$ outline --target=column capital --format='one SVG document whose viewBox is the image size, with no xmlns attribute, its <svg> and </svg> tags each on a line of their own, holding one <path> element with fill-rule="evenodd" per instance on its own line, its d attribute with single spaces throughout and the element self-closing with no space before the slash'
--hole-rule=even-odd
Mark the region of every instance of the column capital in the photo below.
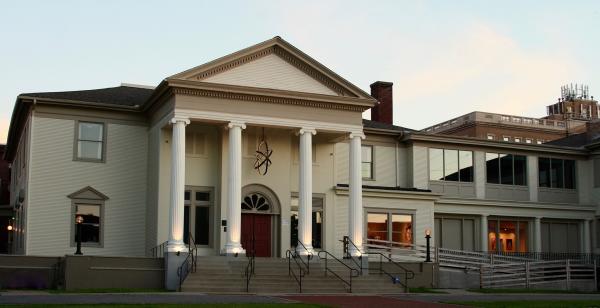
<svg viewBox="0 0 600 308">
<path fill-rule="evenodd" d="M 351 139 L 355 138 L 357 137 L 362 139 L 363 141 L 366 137 L 363 132 L 350 132 L 349 137 Z"/>
<path fill-rule="evenodd" d="M 233 128 L 234 127 L 238 127 L 242 129 L 246 129 L 246 124 L 244 122 L 238 121 L 232 121 L 228 123 L 226 127 L 229 129 Z"/>
<path fill-rule="evenodd" d="M 316 135 L 317 132 L 316 129 L 307 127 L 302 127 L 304 128 L 299 129 L 296 134 L 298 135 L 302 135 L 306 133 L 309 133 L 313 135 Z"/>
<path fill-rule="evenodd" d="M 179 122 L 184 122 L 186 126 L 187 125 L 190 124 L 190 119 L 187 117 L 178 116 L 174 116 L 169 122 L 172 124 L 175 124 Z"/>
<path fill-rule="evenodd" d="M 481 217 L 484 218 L 489 216 L 489 214 L 480 214 Z"/>
</svg>

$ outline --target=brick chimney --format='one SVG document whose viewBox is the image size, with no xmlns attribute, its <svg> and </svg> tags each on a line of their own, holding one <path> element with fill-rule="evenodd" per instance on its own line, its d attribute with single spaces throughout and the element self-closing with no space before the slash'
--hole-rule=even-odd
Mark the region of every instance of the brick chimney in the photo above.
<svg viewBox="0 0 600 308">
<path fill-rule="evenodd" d="M 393 83 L 391 82 L 377 81 L 370 85 L 371 91 L 371 96 L 378 100 L 379 104 L 371 108 L 371 120 L 374 121 L 381 122 L 389 124 L 393 124 L 393 94 L 392 89 Z"/>
</svg>

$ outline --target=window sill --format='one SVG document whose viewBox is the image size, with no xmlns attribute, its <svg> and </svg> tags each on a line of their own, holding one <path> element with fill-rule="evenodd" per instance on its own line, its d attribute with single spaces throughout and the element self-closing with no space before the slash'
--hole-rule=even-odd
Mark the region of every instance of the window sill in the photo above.
<svg viewBox="0 0 600 308">
<path fill-rule="evenodd" d="M 99 159 L 94 159 L 78 158 L 74 158 L 73 161 L 76 162 L 82 162 L 99 163 L 105 163 L 105 160 L 103 159 L 97 160 Z"/>
</svg>

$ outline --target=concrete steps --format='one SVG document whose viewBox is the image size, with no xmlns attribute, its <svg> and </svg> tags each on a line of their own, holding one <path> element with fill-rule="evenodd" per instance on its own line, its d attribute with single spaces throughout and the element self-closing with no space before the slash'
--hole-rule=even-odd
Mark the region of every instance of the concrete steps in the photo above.
<svg viewBox="0 0 600 308">
<path fill-rule="evenodd" d="M 248 260 L 244 258 L 212 257 L 197 257 L 197 272 L 189 274 L 182 286 L 182 291 L 187 292 L 218 293 L 246 293 L 246 279 L 244 275 Z M 299 286 L 295 279 L 288 274 L 288 260 L 281 258 L 255 258 L 255 275 L 251 277 L 248 293 L 299 293 Z M 323 260 L 310 260 L 310 272 L 302 278 L 302 293 L 348 293 L 348 286 L 329 272 L 325 276 L 325 264 Z M 393 284 L 390 278 L 386 275 L 372 274 L 352 278 L 352 292 L 378 294 L 400 293 L 404 291 L 401 285 Z M 349 278 L 349 269 L 336 261 L 328 260 L 328 268 L 348 281 Z M 342 260 L 351 267 L 357 266 L 349 260 Z M 297 266 L 293 261 L 291 265 L 297 275 Z"/>
</svg>

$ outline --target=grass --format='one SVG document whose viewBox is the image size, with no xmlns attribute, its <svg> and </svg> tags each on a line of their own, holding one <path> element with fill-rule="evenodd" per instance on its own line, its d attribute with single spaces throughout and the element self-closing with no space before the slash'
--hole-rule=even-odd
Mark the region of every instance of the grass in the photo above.
<svg viewBox="0 0 600 308">
<path fill-rule="evenodd" d="M 324 308 L 328 306 L 314 304 L 282 303 L 250 303 L 246 304 L 240 303 L 242 304 L 37 304 L 15 305 L 2 305 L 3 308 L 6 307 L 22 308 L 33 307 L 37 308 L 44 307 L 82 307 L 105 308 L 132 308 L 136 307 L 153 308 L 173 308 L 177 307 L 190 308 L 194 308 L 198 307 L 201 308 L 212 307 L 219 308 L 223 307 L 234 308 L 259 308 L 263 307 L 270 308 L 277 308 L 281 307 L 288 308 Z"/>
<path fill-rule="evenodd" d="M 584 300 L 578 301 L 573 301 L 502 301 L 480 302 L 467 301 L 455 302 L 446 302 L 452 304 L 462 305 L 474 307 L 495 308 L 572 308 L 595 307 L 600 307 L 600 301 L 586 301 Z"/>
<path fill-rule="evenodd" d="M 490 294 L 498 294 L 513 293 L 520 294 L 518 293 L 533 294 L 546 294 L 550 293 L 555 294 L 559 293 L 562 294 L 595 294 L 599 292 L 589 291 L 591 292 L 582 291 L 568 290 L 534 289 L 502 289 L 484 288 L 482 289 L 469 289 L 466 291 L 472 292 Z"/>
<path fill-rule="evenodd" d="M 419 288 L 409 288 L 409 293 L 424 293 L 443 294 L 448 294 L 448 292 L 443 291 L 436 289 L 427 288 L 421 287 L 417 287 Z"/>
<path fill-rule="evenodd" d="M 146 289 L 124 288 L 103 288 L 101 289 L 87 289 L 65 290 L 46 290 L 50 293 L 54 294 L 73 293 L 157 293 L 172 292 L 164 289 Z"/>
</svg>

